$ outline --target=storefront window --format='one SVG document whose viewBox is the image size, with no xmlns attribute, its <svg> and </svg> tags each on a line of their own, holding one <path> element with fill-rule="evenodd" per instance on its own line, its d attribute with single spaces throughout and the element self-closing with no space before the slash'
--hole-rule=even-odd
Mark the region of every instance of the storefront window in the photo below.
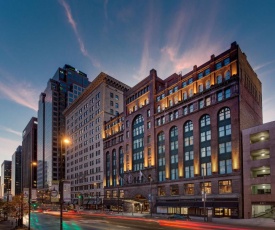
<svg viewBox="0 0 275 230">
<path fill-rule="evenodd" d="M 226 180 L 222 181 L 219 181 L 219 192 L 220 194 L 227 193 L 232 193 L 232 187 L 231 180 Z"/>
<path fill-rule="evenodd" d="M 179 189 L 178 185 L 171 185 L 170 188 L 170 194 L 173 195 L 179 195 Z"/>
<path fill-rule="evenodd" d="M 185 195 L 194 195 L 194 184 L 190 184 L 192 183 L 188 184 L 184 184 L 184 189 Z"/>
</svg>

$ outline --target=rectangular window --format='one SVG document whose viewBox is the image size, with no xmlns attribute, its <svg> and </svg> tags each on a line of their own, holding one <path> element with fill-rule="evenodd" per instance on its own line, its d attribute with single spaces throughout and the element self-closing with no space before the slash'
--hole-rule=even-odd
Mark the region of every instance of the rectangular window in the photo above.
<svg viewBox="0 0 275 230">
<path fill-rule="evenodd" d="M 210 97 L 206 97 L 206 106 L 212 105 L 211 104 L 211 98 Z"/>
<path fill-rule="evenodd" d="M 184 191 L 185 195 L 194 195 L 194 184 L 190 183 L 188 184 L 184 184 Z"/>
<path fill-rule="evenodd" d="M 217 94 L 217 99 L 218 101 L 222 101 L 223 99 L 223 95 L 222 91 L 219 91 Z"/>
<path fill-rule="evenodd" d="M 224 181 L 219 181 L 219 194 L 232 193 L 232 184 L 231 180 L 222 180 Z"/>
<path fill-rule="evenodd" d="M 211 182 L 204 182 L 206 183 L 201 183 L 201 190 L 203 195 L 203 191 L 205 191 L 206 194 L 211 194 L 212 192 L 212 188 L 211 190 L 212 185 Z"/>
<path fill-rule="evenodd" d="M 178 185 L 171 185 L 170 188 L 170 195 L 174 196 L 175 195 L 179 195 L 179 189 Z"/>
<path fill-rule="evenodd" d="M 198 74 L 198 79 L 204 78 L 203 77 L 203 72 L 202 72 Z"/>
<path fill-rule="evenodd" d="M 189 111 L 190 113 L 194 111 L 194 108 L 192 103 L 190 106 L 189 104 Z"/>
<path fill-rule="evenodd" d="M 224 61 L 224 65 L 228 65 L 230 62 L 230 58 L 226 58 Z"/>
<path fill-rule="evenodd" d="M 149 122 L 151 121 L 147 122 L 147 129 L 150 129 L 151 127 L 151 122 Z"/>
<path fill-rule="evenodd" d="M 231 89 L 229 88 L 225 90 L 225 98 L 229 98 L 231 95 Z"/>
<path fill-rule="evenodd" d="M 220 69 L 222 67 L 222 63 L 220 62 L 216 64 L 216 70 Z"/>
<path fill-rule="evenodd" d="M 166 195 L 165 191 L 165 187 L 164 186 L 160 186 L 159 188 L 158 186 L 158 195 L 161 196 L 165 196 Z"/>
<path fill-rule="evenodd" d="M 210 74 L 210 69 L 209 68 L 205 70 L 205 76 L 209 74 Z"/>
<path fill-rule="evenodd" d="M 199 100 L 199 107 L 201 110 L 204 106 L 204 99 L 200 99 L 202 100 Z"/>
</svg>

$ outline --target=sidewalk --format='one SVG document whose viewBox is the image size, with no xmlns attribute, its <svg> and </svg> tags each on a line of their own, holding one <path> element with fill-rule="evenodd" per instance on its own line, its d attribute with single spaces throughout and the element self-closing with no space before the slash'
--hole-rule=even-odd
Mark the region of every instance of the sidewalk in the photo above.
<svg viewBox="0 0 275 230">
<path fill-rule="evenodd" d="M 10 219 L 6 221 L 5 221 L 1 219 L 0 220 L 0 230 L 8 230 L 19 229 L 17 230 L 21 229 L 19 230 L 23 229 L 21 230 L 25 229 L 29 229 L 25 226 L 21 227 L 16 227 L 16 224 L 14 219 Z"/>
</svg>

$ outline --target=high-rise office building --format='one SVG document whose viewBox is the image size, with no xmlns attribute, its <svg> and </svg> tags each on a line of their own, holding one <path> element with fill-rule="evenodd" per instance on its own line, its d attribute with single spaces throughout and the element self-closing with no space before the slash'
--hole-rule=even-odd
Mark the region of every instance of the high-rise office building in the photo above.
<svg viewBox="0 0 275 230">
<path fill-rule="evenodd" d="M 242 162 L 242 141 L 241 130 L 262 124 L 262 89 L 260 81 L 247 60 L 246 56 L 235 41 L 230 48 L 217 56 L 212 55 L 209 61 L 199 66 L 194 66 L 193 70 L 184 75 L 174 74 L 163 80 L 158 77 L 156 69 L 151 70 L 149 76 L 125 93 L 125 100 L 124 112 L 121 116 L 124 120 L 120 126 L 124 127 L 123 136 L 123 141 L 119 141 L 121 137 L 121 132 L 116 132 L 116 125 L 112 125 L 113 121 L 107 122 L 105 126 L 104 155 L 104 194 L 107 202 L 115 206 L 120 204 L 120 198 L 124 203 L 123 208 L 134 212 L 138 210 L 170 214 L 175 213 L 206 216 L 206 210 L 210 210 L 215 217 L 227 217 L 238 218 L 243 217 Z M 124 165 L 119 164 L 123 159 Z"/>
<path fill-rule="evenodd" d="M 33 188 L 37 188 L 37 167 L 35 166 L 34 165 L 31 171 L 31 162 L 37 162 L 37 118 L 33 117 L 31 119 L 23 131 L 22 136 L 22 176 L 22 188 L 29 188 L 30 184 L 31 179 Z M 30 176 L 31 172 L 32 170 L 32 176 L 31 174 Z"/>
<path fill-rule="evenodd" d="M 65 179 L 71 183 L 71 191 L 73 202 L 75 203 L 88 205 L 89 201 L 95 203 L 89 197 L 97 198 L 97 204 L 103 199 L 103 168 L 104 164 L 103 157 L 103 130 L 104 122 L 112 117 L 116 117 L 123 111 L 124 103 L 124 94 L 130 87 L 110 76 L 104 73 L 100 73 L 77 99 L 66 109 L 64 113 L 66 117 L 66 134 L 71 138 L 71 144 L 68 146 L 65 159 L 66 159 L 66 177 Z"/>
<path fill-rule="evenodd" d="M 20 195 L 22 191 L 22 160 L 21 162 L 22 156 L 22 146 L 18 146 L 15 152 L 12 156 L 11 176 L 11 193 L 13 196 L 16 195 Z"/>
<path fill-rule="evenodd" d="M 67 106 L 77 98 L 89 84 L 89 81 L 86 74 L 66 64 L 63 68 L 59 68 L 54 75 L 48 82 L 46 89 L 40 96 L 38 114 L 38 136 L 37 143 L 38 147 L 37 156 L 37 187 L 41 190 L 48 190 L 51 186 L 53 182 L 59 180 L 60 176 L 60 164 L 65 161 L 60 159 L 61 153 L 61 143 L 61 139 L 65 132 L 65 119 L 63 112 Z"/>
<path fill-rule="evenodd" d="M 11 161 L 6 160 L 5 159 L 1 165 L 1 182 L 2 196 L 3 196 L 6 201 L 9 193 L 10 195 L 11 189 Z"/>
</svg>

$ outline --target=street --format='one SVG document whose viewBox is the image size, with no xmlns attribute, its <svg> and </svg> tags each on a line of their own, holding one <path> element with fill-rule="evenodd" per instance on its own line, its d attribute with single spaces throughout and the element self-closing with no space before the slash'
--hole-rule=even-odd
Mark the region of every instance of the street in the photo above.
<svg viewBox="0 0 275 230">
<path fill-rule="evenodd" d="M 232 230 L 236 229 L 240 230 L 259 229 L 255 227 L 230 225 L 214 223 L 209 223 L 194 221 L 189 221 L 173 220 L 138 217 L 127 216 L 96 213 L 64 213 L 63 220 L 63 230 L 86 230 L 90 229 L 99 230 L 108 229 L 112 230 L 129 229 L 137 230 L 140 229 L 149 229 L 147 230 L 161 229 L 165 230 L 172 229 L 215 229 Z M 31 213 L 31 228 L 34 229 L 56 230 L 60 229 L 59 226 L 59 212 L 54 212 L 50 213 Z"/>
</svg>

